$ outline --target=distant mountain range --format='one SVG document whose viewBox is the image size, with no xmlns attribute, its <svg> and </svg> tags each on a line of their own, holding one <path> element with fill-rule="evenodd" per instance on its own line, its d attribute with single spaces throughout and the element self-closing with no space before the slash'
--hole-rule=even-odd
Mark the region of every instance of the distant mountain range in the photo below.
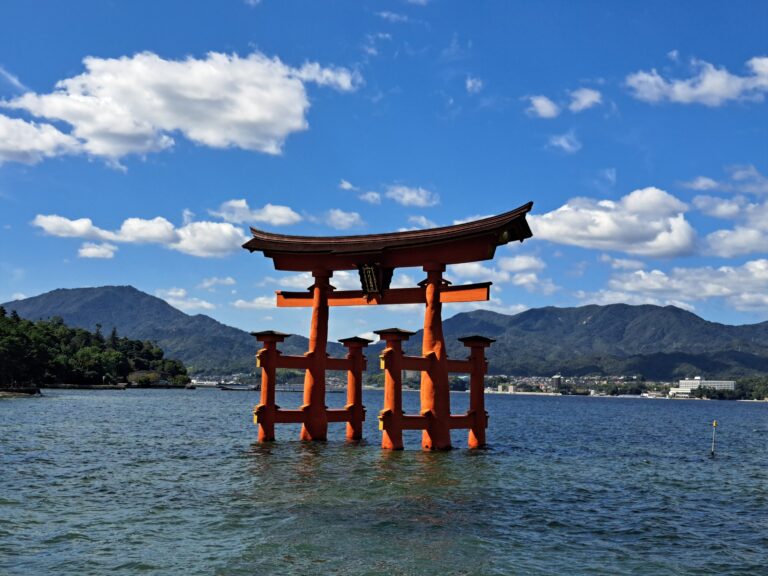
<svg viewBox="0 0 768 576">
<path fill-rule="evenodd" d="M 603 306 L 593 305 L 571 308 L 548 307 L 528 310 L 512 316 L 481 310 L 456 315 L 444 321 L 444 331 L 449 357 L 465 357 L 466 349 L 455 339 L 463 335 L 478 334 L 497 339 L 487 352 L 492 372 L 519 375 L 551 375 L 557 373 L 568 375 L 642 375 L 646 378 L 668 380 L 687 376 L 728 377 L 768 374 L 768 322 L 750 325 L 732 326 L 707 321 L 688 311 L 672 306 L 611 304 Z M 413 336 L 404 348 L 410 353 L 419 353 L 421 336 L 420 332 Z"/>
<path fill-rule="evenodd" d="M 692 313 L 672 306 L 631 305 L 616 304 L 604 306 L 592 305 L 573 308 L 549 307 L 529 310 L 512 316 L 481 310 L 460 314 L 444 320 L 444 332 L 449 355 L 456 358 L 466 358 L 466 350 L 456 339 L 462 335 L 480 334 L 497 340 L 488 352 L 491 372 L 518 375 L 586 375 L 590 374 L 627 375 L 639 374 L 652 379 L 673 379 L 686 376 L 733 377 L 768 373 L 768 322 L 750 325 L 732 326 L 706 321 Z M 69 325 L 94 330 L 98 323 L 107 334 L 114 326 L 122 336 L 156 341 L 166 352 L 167 356 L 182 359 L 192 373 L 224 373 L 253 370 L 257 343 L 247 332 L 224 325 L 205 315 L 187 315 L 160 299 L 128 286 L 107 286 L 97 288 L 59 289 L 34 297 L 2 304 L 8 311 L 15 310 L 23 317 L 34 320 L 59 316 Z M 303 354 L 307 348 L 306 337 L 292 335 L 280 346 L 285 354 Z M 420 354 L 420 331 L 405 346 L 407 353 Z M 333 356 L 342 356 L 345 351 L 339 344 L 330 342 L 328 352 Z M 381 346 L 370 346 L 370 356 L 376 357 Z M 375 371 L 379 363 L 372 358 L 368 365 Z"/>
</svg>

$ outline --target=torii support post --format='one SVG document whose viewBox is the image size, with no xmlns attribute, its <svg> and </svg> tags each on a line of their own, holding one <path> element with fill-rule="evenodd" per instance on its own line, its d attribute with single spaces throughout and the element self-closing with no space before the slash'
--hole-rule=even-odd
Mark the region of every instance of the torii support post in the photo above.
<svg viewBox="0 0 768 576">
<path fill-rule="evenodd" d="M 484 350 L 496 340 L 481 336 L 475 335 L 458 339 L 471 350 L 469 360 L 471 365 L 470 380 L 470 402 L 468 414 L 470 418 L 470 425 L 468 437 L 468 446 L 472 449 L 486 447 L 486 430 L 488 423 L 488 418 L 484 403 L 484 377 L 487 371 L 487 363 Z"/>
<path fill-rule="evenodd" d="M 363 438 L 363 424 L 366 412 L 362 402 L 362 375 L 367 363 L 363 351 L 372 341 L 361 337 L 352 337 L 339 340 L 348 350 L 347 357 L 349 361 L 347 391 L 347 403 L 345 407 L 349 414 L 349 418 L 346 428 L 346 437 L 348 441 L 357 441 Z"/>
<path fill-rule="evenodd" d="M 423 357 L 433 356 L 433 360 L 427 370 L 422 373 L 420 390 L 421 404 L 421 415 L 427 417 L 429 424 L 422 434 L 422 449 L 427 450 L 451 450 L 450 423 L 450 392 L 448 378 L 448 365 L 442 326 L 441 312 L 442 306 L 440 293 L 445 283 L 441 275 L 446 266 L 442 264 L 432 264 L 423 266 L 428 278 L 420 284 L 425 288 L 426 303 L 423 334 L 422 353 Z"/>
<path fill-rule="evenodd" d="M 385 372 L 384 406 L 379 415 L 379 426 L 382 431 L 382 449 L 403 450 L 403 444 L 402 376 L 403 364 L 402 341 L 408 340 L 414 333 L 396 328 L 391 328 L 375 331 L 386 343 L 386 347 L 380 356 L 382 368 Z"/>
<path fill-rule="evenodd" d="M 253 412 L 254 424 L 258 424 L 258 442 L 275 441 L 275 435 L 274 428 L 277 409 L 275 401 L 275 393 L 277 360 L 280 353 L 277 349 L 277 344 L 283 341 L 288 335 L 277 331 L 263 331 L 251 333 L 259 342 L 263 343 L 263 348 L 259 350 L 256 356 L 256 365 L 261 368 L 261 396 L 259 405 L 255 407 Z"/>
<path fill-rule="evenodd" d="M 301 440 L 310 441 L 327 441 L 327 429 L 328 421 L 325 404 L 325 378 L 327 354 L 328 313 L 328 296 L 332 288 L 328 282 L 333 272 L 325 270 L 313 270 L 313 275 L 315 282 L 311 288 L 313 296 L 313 306 L 310 330 L 309 349 L 305 356 L 310 358 L 310 364 L 306 370 L 304 383 L 303 404 L 301 408 L 305 415 L 300 435 Z"/>
</svg>

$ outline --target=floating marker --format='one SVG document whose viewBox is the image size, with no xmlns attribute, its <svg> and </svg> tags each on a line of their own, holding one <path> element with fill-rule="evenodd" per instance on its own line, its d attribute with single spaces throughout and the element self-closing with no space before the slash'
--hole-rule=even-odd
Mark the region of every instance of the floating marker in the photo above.
<svg viewBox="0 0 768 576">
<path fill-rule="evenodd" d="M 716 429 L 718 425 L 717 420 L 713 420 L 712 427 L 713 427 L 712 444 L 711 449 L 710 458 L 714 458 L 715 456 L 715 443 Z"/>
</svg>

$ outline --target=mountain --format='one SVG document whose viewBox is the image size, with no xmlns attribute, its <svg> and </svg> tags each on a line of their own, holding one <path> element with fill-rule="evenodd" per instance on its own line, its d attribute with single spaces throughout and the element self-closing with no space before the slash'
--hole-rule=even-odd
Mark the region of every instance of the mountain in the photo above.
<svg viewBox="0 0 768 576">
<path fill-rule="evenodd" d="M 114 326 L 120 335 L 135 339 L 155 341 L 165 352 L 166 356 L 182 360 L 191 373 L 225 373 L 253 371 L 255 367 L 254 357 L 259 345 L 248 332 L 222 324 L 208 316 L 200 314 L 191 316 L 171 306 L 163 300 L 140 291 L 130 286 L 105 286 L 94 288 L 58 289 L 38 296 L 2 304 L 9 312 L 15 309 L 20 316 L 32 320 L 45 319 L 55 316 L 61 317 L 67 325 L 94 330 L 98 323 L 107 334 Z M 307 349 L 307 338 L 291 334 L 280 347 L 287 354 L 303 354 Z M 342 348 L 339 344 L 337 352 L 341 353 Z"/>
<path fill-rule="evenodd" d="M 444 321 L 444 334 L 449 356 L 461 358 L 466 356 L 466 350 L 456 339 L 464 335 L 479 334 L 497 339 L 488 352 L 491 372 L 521 375 L 545 375 L 557 373 L 572 375 L 601 374 L 639 374 L 656 379 L 671 379 L 687 376 L 730 377 L 768 373 L 768 322 L 753 325 L 731 326 L 707 321 L 686 310 L 671 306 L 613 304 L 604 306 L 593 305 L 571 308 L 548 307 L 528 310 L 513 316 L 482 310 L 459 314 Z M 409 353 L 419 353 L 422 334 L 418 331 L 403 348 Z"/>
<path fill-rule="evenodd" d="M 511 316 L 483 310 L 461 313 L 444 320 L 444 334 L 450 357 L 465 358 L 468 352 L 456 338 L 479 333 L 497 340 L 488 351 L 491 373 L 522 375 L 640 374 L 648 378 L 669 380 L 684 376 L 733 377 L 768 373 L 768 322 L 750 325 L 732 326 L 707 321 L 690 312 L 671 306 L 613 304 L 604 306 L 593 305 L 571 308 L 548 307 L 530 310 Z M 121 336 L 155 341 L 168 355 L 183 360 L 192 373 L 222 373 L 253 370 L 257 344 L 247 332 L 224 325 L 205 315 L 188 315 L 172 307 L 164 301 L 128 286 L 108 286 L 96 288 L 61 289 L 3 305 L 9 312 L 14 309 L 23 317 L 34 320 L 60 316 L 67 324 L 93 330 L 98 323 L 105 333 L 116 327 Z M 307 348 L 307 339 L 293 334 L 280 347 L 285 354 L 303 354 Z M 368 350 L 370 370 L 377 371 L 381 345 L 371 345 Z M 407 354 L 420 354 L 421 331 L 405 344 Z M 345 351 L 339 344 L 331 343 L 328 350 L 332 356 L 343 356 Z"/>
</svg>

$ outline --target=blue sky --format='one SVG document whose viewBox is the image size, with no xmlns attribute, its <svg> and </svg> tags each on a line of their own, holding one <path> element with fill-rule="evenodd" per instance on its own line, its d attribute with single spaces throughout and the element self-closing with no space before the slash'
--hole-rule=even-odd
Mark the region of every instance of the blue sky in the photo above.
<svg viewBox="0 0 768 576">
<path fill-rule="evenodd" d="M 346 235 L 442 225 L 507 211 L 532 199 L 532 240 L 499 249 L 493 261 L 453 267 L 445 275 L 455 283 L 494 280 L 492 301 L 482 306 L 507 313 L 548 305 L 563 306 L 613 302 L 675 304 L 714 321 L 736 324 L 768 320 L 768 2 L 463 2 L 443 0 L 318 2 L 265 1 L 177 2 L 46 2 L 9 0 L 0 11 L 0 301 L 35 295 L 55 288 L 131 284 L 190 313 L 203 313 L 246 330 L 277 329 L 306 334 L 309 311 L 274 309 L 274 290 L 307 288 L 308 277 L 274 271 L 269 260 L 240 248 L 250 225 L 287 234 Z M 423 319 L 415 307 L 333 309 L 330 336 L 337 338 L 390 326 L 418 329 Z M 425 275 L 419 269 L 405 269 L 396 276 L 397 285 L 412 285 Z M 336 273 L 332 283 L 340 288 L 354 287 L 355 275 Z M 445 317 L 471 306 L 445 306 Z"/>
</svg>

